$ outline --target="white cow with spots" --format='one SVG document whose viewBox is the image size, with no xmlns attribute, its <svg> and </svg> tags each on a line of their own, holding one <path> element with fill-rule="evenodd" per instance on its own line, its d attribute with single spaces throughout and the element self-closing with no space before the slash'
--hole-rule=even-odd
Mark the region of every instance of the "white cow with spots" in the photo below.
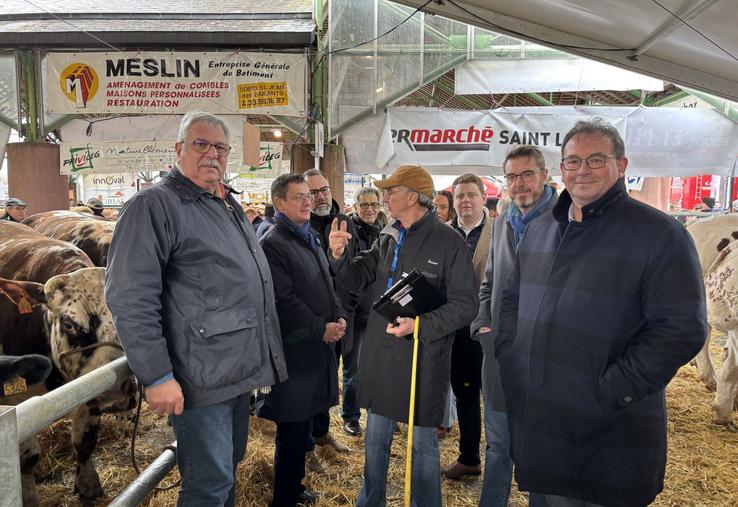
<svg viewBox="0 0 738 507">
<path fill-rule="evenodd" d="M 719 424 L 728 425 L 738 430 L 732 423 L 731 416 L 738 393 L 738 241 L 734 241 L 722 249 L 714 263 L 705 274 L 705 284 L 707 299 L 708 320 L 711 326 L 718 330 L 727 334 L 723 364 L 718 377 L 715 407 L 717 415 L 715 420 Z"/>
<path fill-rule="evenodd" d="M 713 264 L 721 251 L 729 244 L 738 238 L 738 214 L 729 214 L 727 215 L 717 215 L 695 221 L 687 225 L 687 229 L 695 243 L 702 269 L 704 275 Z M 700 378 L 704 383 L 708 390 L 714 391 L 718 383 L 711 359 L 709 349 L 711 329 L 708 328 L 708 334 L 703 348 L 695 359 Z"/>
</svg>

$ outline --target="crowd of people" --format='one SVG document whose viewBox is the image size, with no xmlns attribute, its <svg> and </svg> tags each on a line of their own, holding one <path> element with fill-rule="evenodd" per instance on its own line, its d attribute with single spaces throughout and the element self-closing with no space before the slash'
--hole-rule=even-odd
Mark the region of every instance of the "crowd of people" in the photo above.
<svg viewBox="0 0 738 507">
<path fill-rule="evenodd" d="M 191 112 L 183 117 L 176 146 L 177 165 L 161 182 L 136 194 L 121 211 L 110 248 L 105 295 L 133 372 L 143 384 L 151 410 L 170 417 L 178 443 L 177 461 L 182 479 L 178 505 L 234 505 L 236 468 L 247 448 L 250 393 L 262 392 L 257 414 L 276 423 L 272 507 L 309 505 L 320 496 L 303 485 L 305 469 L 322 470 L 315 445 L 348 451 L 331 433 L 329 409 L 339 404 L 338 367 L 342 367 L 341 428 L 349 437 L 364 437 L 364 472 L 355 502 L 358 507 L 385 506 L 391 445 L 399 423 L 409 424 L 409 401 L 414 400 L 411 493 L 415 507 L 442 506 L 441 479 L 484 474 L 479 506 L 507 506 L 514 472 L 519 490 L 528 492 L 530 506 L 647 506 L 663 488 L 666 453 L 665 385 L 701 348 L 706 332 L 704 288 L 695 248 L 683 227 L 666 215 L 629 197 L 623 181 L 628 162 L 619 132 L 600 120 L 580 122 L 563 138 L 560 170 L 566 188 L 560 194 L 550 184 L 544 157 L 534 145 L 512 148 L 502 165 L 510 199 L 488 200 L 479 175 L 459 175 L 449 191 L 436 192 L 431 174 L 418 165 L 399 166 L 389 177 L 357 192 L 352 214 L 342 214 L 326 176 L 316 169 L 278 176 L 272 184 L 273 215 L 253 224 L 222 180 L 230 149 L 228 128 L 217 116 Z M 419 316 L 416 390 L 410 394 L 415 318 L 399 317 L 390 322 L 371 308 L 376 298 L 416 269 L 442 298 L 438 306 Z M 458 460 L 441 465 L 437 429 L 442 426 L 451 390 L 460 433 Z M 486 448 L 480 449 L 484 427 Z"/>
</svg>

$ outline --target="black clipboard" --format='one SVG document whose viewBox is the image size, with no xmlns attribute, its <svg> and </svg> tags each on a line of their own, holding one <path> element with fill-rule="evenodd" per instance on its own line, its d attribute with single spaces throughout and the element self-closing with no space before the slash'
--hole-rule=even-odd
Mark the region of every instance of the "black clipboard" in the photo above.
<svg viewBox="0 0 738 507">
<path fill-rule="evenodd" d="M 372 308 L 384 317 L 387 321 L 392 322 L 398 317 L 415 317 L 434 310 L 446 303 L 446 297 L 433 287 L 419 270 L 414 269 L 406 276 L 402 278 L 389 288 L 378 300 L 373 303 Z"/>
</svg>

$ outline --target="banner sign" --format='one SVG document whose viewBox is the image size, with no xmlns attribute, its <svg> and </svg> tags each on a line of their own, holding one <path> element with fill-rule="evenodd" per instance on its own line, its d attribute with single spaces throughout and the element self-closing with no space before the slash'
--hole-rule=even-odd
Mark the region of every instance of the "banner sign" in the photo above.
<svg viewBox="0 0 738 507">
<path fill-rule="evenodd" d="M 161 171 L 171 170 L 176 160 L 175 140 L 143 141 L 105 141 L 69 143 L 60 143 L 60 174 L 94 174 Z M 238 173 L 263 174 L 267 177 L 275 177 L 281 172 L 277 172 L 272 176 L 272 168 L 281 168 L 282 143 L 264 143 L 260 147 L 262 163 L 257 167 L 242 166 L 240 146 L 233 146 L 228 161 L 227 172 Z"/>
<path fill-rule="evenodd" d="M 45 103 L 48 113 L 143 113 L 182 113 L 192 110 L 203 110 L 218 114 L 274 114 L 292 116 L 305 116 L 306 62 L 304 55 L 294 54 L 227 52 L 146 52 L 87 53 L 49 53 L 43 61 L 45 80 Z"/>
<path fill-rule="evenodd" d="M 500 60 L 472 59 L 459 65 L 455 71 L 455 91 L 456 95 L 473 94 L 490 94 L 575 91 L 613 90 L 627 91 L 632 90 L 663 91 L 663 81 L 602 63 L 582 58 L 556 58 L 558 59 Z"/>
<path fill-rule="evenodd" d="M 282 168 L 282 156 L 283 144 L 272 142 L 261 142 L 259 148 L 259 165 L 255 167 L 243 167 L 237 172 L 241 173 L 241 178 L 267 178 L 272 179 L 277 177 L 283 173 Z"/>
<path fill-rule="evenodd" d="M 429 108 L 388 108 L 385 114 L 374 117 L 345 133 L 342 138 L 346 147 L 348 173 L 390 173 L 401 164 L 420 164 L 434 174 L 460 174 L 473 171 L 481 175 L 501 175 L 505 156 L 514 147 L 527 144 L 537 146 L 543 153 L 548 168 L 558 171 L 563 138 L 577 121 L 600 117 L 613 125 L 624 139 L 629 163 L 628 174 L 635 176 L 683 176 L 703 174 L 730 175 L 738 150 L 738 125 L 714 110 L 623 107 L 584 107 L 561 106 L 551 107 L 502 108 L 492 111 L 452 111 Z"/>
</svg>

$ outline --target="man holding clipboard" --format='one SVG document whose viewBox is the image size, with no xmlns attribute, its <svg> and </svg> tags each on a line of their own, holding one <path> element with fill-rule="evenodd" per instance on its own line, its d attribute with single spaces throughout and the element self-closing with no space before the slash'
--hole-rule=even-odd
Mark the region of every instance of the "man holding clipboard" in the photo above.
<svg viewBox="0 0 738 507">
<path fill-rule="evenodd" d="M 412 500 L 417 507 L 441 507 L 439 448 L 435 428 L 441 421 L 449 383 L 452 344 L 455 330 L 470 323 L 475 317 L 478 303 L 471 257 L 463 239 L 448 226 L 437 221 L 432 202 L 434 193 L 432 177 L 421 166 L 401 166 L 387 179 L 375 183 L 383 192 L 383 201 L 394 220 L 384 228 L 370 250 L 351 255 L 346 248 L 351 237 L 345 222 L 334 221 L 329 238 L 332 268 L 338 280 L 353 291 L 372 286 L 380 294 L 416 269 L 440 296 L 440 306 L 420 316 L 415 403 L 415 421 L 413 449 Z M 386 501 L 386 478 L 395 421 L 408 422 L 413 345 L 412 336 L 415 316 L 398 317 L 392 322 L 373 310 L 370 315 L 359 359 L 358 396 L 360 406 L 368 410 L 365 449 L 364 483 L 357 499 L 357 507 L 383 506 Z"/>
</svg>

